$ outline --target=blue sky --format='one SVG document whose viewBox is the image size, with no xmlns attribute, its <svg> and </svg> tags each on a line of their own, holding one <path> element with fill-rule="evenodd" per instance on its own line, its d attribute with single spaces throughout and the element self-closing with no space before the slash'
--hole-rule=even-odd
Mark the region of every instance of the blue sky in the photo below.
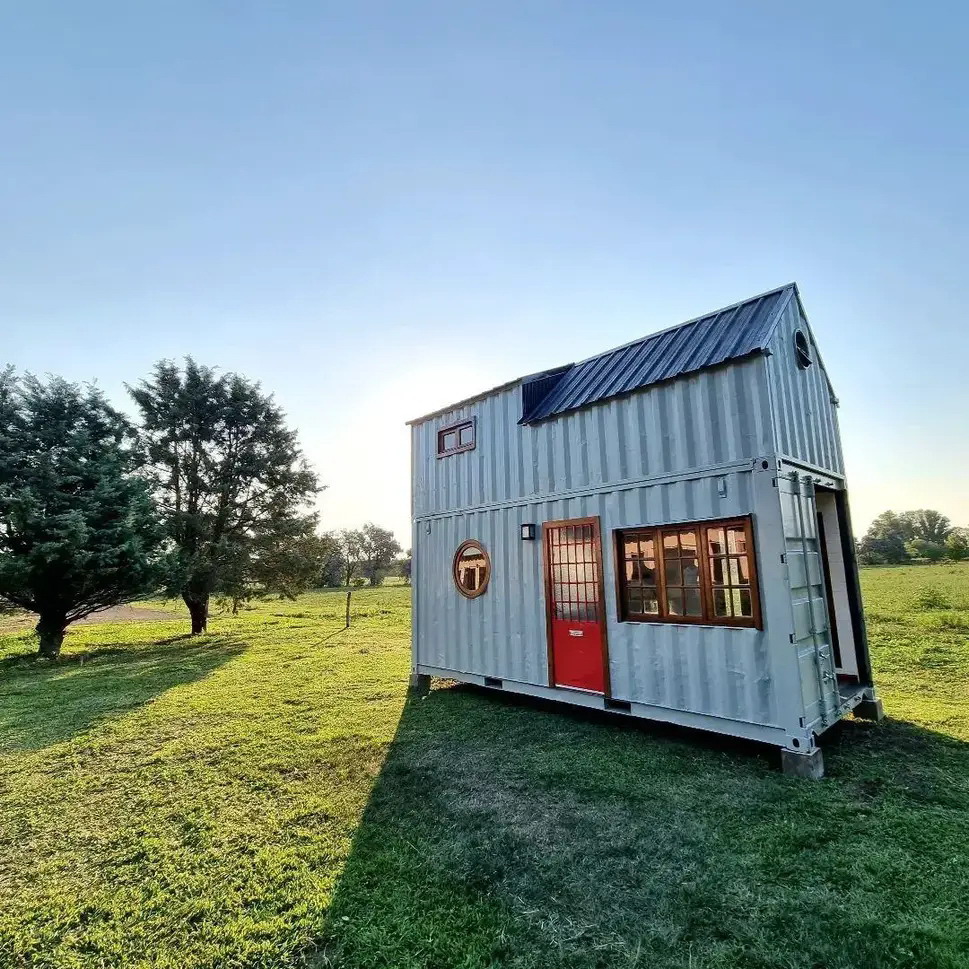
<svg viewBox="0 0 969 969">
<path fill-rule="evenodd" d="M 98 382 L 115 400 L 159 358 L 185 355 L 257 378 L 283 403 L 328 488 L 321 505 L 327 528 L 375 520 L 408 537 L 408 440 L 403 420 L 515 376 L 579 358 L 791 280 L 797 280 L 838 395 L 856 525 L 887 508 L 936 507 L 969 525 L 967 335 L 963 284 L 969 253 L 969 75 L 963 50 L 969 15 L 957 5 L 873 3 L 438 2 L 65 3 L 6 4 L 0 18 L 3 147 L 0 157 L 0 361 Z"/>
</svg>

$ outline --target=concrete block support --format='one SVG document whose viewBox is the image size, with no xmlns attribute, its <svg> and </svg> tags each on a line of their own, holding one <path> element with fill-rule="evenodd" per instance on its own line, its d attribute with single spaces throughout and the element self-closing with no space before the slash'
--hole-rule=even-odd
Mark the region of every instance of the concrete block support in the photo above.
<svg viewBox="0 0 969 969">
<path fill-rule="evenodd" d="M 806 752 L 782 749 L 781 754 L 782 769 L 785 775 L 820 780 L 824 775 L 823 755 L 820 749 L 816 748 Z"/>
<path fill-rule="evenodd" d="M 877 721 L 884 719 L 884 711 L 881 699 L 870 699 L 866 698 L 856 705 L 853 711 L 855 717 L 868 720 Z"/>
<path fill-rule="evenodd" d="M 412 672 L 409 678 L 409 689 L 421 695 L 427 694 L 430 690 L 431 677 L 427 674 Z"/>
</svg>

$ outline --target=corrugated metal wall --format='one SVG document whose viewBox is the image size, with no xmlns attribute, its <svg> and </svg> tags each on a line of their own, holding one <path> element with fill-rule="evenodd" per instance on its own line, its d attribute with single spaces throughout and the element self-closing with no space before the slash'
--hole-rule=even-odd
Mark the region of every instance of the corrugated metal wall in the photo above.
<svg viewBox="0 0 969 969">
<path fill-rule="evenodd" d="M 834 709 L 838 705 L 837 683 L 820 558 L 813 484 L 810 479 L 793 475 L 779 475 L 778 484 L 786 551 L 785 557 L 793 615 L 794 637 L 800 675 L 804 713 L 809 722 Z"/>
<path fill-rule="evenodd" d="M 716 475 L 642 486 L 578 497 L 476 511 L 415 524 L 414 547 L 418 573 L 415 600 L 419 624 L 418 662 L 422 665 L 543 685 L 548 683 L 545 614 L 541 541 L 521 541 L 520 524 L 598 515 L 601 520 L 612 689 L 615 698 L 760 724 L 778 723 L 770 631 L 682 625 L 619 623 L 614 592 L 613 529 L 629 526 L 755 514 L 750 471 L 724 473 L 726 496 L 721 498 Z M 492 574 L 487 594 L 471 601 L 456 594 L 451 576 L 452 558 L 459 544 L 470 537 L 485 543 L 492 560 Z M 786 629 L 774 641 L 788 642 Z M 759 551 L 758 523 L 755 516 L 754 529 Z"/>
<path fill-rule="evenodd" d="M 655 386 L 622 399 L 609 401 L 533 426 L 518 426 L 521 409 L 521 388 L 516 386 L 412 427 L 414 455 L 413 508 L 415 518 L 536 497 L 550 497 L 668 474 L 678 474 L 751 459 L 773 451 L 773 434 L 763 357 L 756 357 Z M 477 418 L 477 445 L 475 450 L 437 460 L 436 454 L 437 429 L 472 416 Z"/>
<path fill-rule="evenodd" d="M 671 381 L 530 426 L 521 426 L 521 386 L 512 386 L 412 427 L 416 662 L 421 666 L 544 686 L 548 684 L 545 607 L 541 541 L 522 542 L 519 525 L 595 515 L 601 518 L 612 693 L 615 699 L 793 730 L 838 703 L 818 553 L 813 485 L 781 473 L 775 489 L 773 464 L 753 471 L 753 460 L 778 455 L 841 475 L 843 464 L 832 393 L 811 336 L 815 364 L 800 371 L 794 357 L 793 334 L 799 326 L 811 337 L 793 292 L 766 357 L 754 357 Z M 618 528 L 735 516 L 753 513 L 766 629 L 617 622 L 612 532 Z M 482 541 L 491 556 L 492 574 L 487 594 L 469 601 L 455 591 L 451 574 L 454 551 L 467 539 Z M 478 424 L 476 449 L 440 459 L 435 456 L 438 429 L 473 416 Z"/>
<path fill-rule="evenodd" d="M 831 387 L 809 328 L 802 316 L 797 295 L 793 295 L 781 316 L 771 342 L 767 366 L 770 383 L 777 453 L 805 462 L 809 465 L 843 475 L 844 469 L 836 411 Z M 797 366 L 794 349 L 794 332 L 801 328 L 810 341 L 814 364 L 803 370 Z"/>
</svg>

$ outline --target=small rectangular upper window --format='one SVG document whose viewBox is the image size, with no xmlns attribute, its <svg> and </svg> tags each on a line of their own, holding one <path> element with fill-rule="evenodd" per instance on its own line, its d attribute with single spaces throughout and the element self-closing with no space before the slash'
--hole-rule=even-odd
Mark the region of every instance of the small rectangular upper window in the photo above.
<svg viewBox="0 0 969 969">
<path fill-rule="evenodd" d="M 476 444 L 476 424 L 474 419 L 468 420 L 439 429 L 437 437 L 437 456 L 441 457 L 474 449 Z"/>
<path fill-rule="evenodd" d="M 617 593 L 620 621 L 661 622 L 761 627 L 751 520 L 746 518 L 692 523 L 657 527 L 625 529 L 616 532 Z"/>
</svg>

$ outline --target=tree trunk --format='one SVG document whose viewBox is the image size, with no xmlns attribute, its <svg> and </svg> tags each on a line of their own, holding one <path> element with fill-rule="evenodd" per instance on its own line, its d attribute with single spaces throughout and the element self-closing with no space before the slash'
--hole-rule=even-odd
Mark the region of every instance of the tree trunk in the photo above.
<svg viewBox="0 0 969 969">
<path fill-rule="evenodd" d="M 207 594 L 194 595 L 189 593 L 183 593 L 183 600 L 190 611 L 191 623 L 191 632 L 193 636 L 205 633 L 207 628 L 209 598 Z"/>
<path fill-rule="evenodd" d="M 42 614 L 35 628 L 39 639 L 38 655 L 50 659 L 56 659 L 59 655 L 64 638 L 67 623 L 65 617 L 57 615 Z"/>
</svg>

